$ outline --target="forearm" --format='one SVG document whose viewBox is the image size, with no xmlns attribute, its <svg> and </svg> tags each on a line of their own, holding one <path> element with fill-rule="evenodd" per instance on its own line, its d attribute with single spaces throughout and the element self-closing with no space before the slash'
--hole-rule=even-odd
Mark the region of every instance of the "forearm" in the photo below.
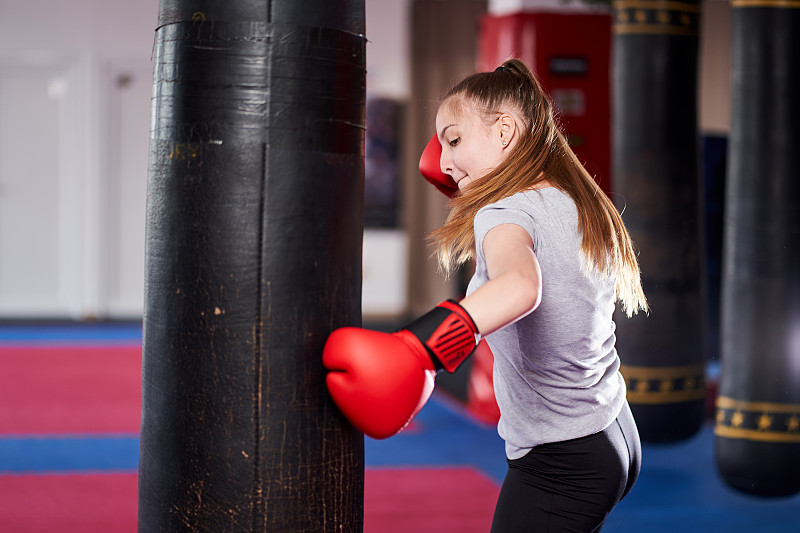
<svg viewBox="0 0 800 533">
<path fill-rule="evenodd" d="M 480 333 L 486 335 L 513 323 L 534 311 L 539 304 L 541 297 L 541 288 L 538 279 L 527 276 L 515 271 L 510 271 L 490 280 L 460 302 L 473 319 Z"/>
</svg>

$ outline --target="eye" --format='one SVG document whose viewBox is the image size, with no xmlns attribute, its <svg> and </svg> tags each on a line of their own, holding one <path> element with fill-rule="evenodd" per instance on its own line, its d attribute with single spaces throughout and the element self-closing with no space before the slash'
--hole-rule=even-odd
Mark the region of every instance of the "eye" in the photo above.
<svg viewBox="0 0 800 533">
<path fill-rule="evenodd" d="M 457 137 L 450 141 L 449 140 L 449 144 L 452 148 L 453 147 L 457 146 L 460 141 L 460 137 Z"/>
</svg>

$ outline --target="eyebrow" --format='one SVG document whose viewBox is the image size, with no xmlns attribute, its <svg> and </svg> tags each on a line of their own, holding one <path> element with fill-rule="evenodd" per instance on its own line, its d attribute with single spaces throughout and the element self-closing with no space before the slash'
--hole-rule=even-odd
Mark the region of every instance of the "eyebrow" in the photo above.
<svg viewBox="0 0 800 533">
<path fill-rule="evenodd" d="M 448 125 L 442 128 L 439 134 L 439 137 L 443 139 L 444 135 L 448 128 L 455 126 L 457 125 L 454 123 L 450 124 L 448 124 Z"/>
</svg>

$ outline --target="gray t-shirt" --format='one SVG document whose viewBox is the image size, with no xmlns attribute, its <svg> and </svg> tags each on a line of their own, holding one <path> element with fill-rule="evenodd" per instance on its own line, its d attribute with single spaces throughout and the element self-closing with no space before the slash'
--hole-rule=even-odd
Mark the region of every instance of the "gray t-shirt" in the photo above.
<svg viewBox="0 0 800 533">
<path fill-rule="evenodd" d="M 612 315 L 615 307 L 615 278 L 588 269 L 581 248 L 582 235 L 578 228 L 577 210 L 572 198 L 556 188 L 544 188 L 519 193 L 483 208 L 476 215 L 474 225 L 477 254 L 476 271 L 467 290 L 468 296 L 489 280 L 482 246 L 485 235 L 495 226 L 507 223 L 519 225 L 530 234 L 542 274 L 542 298 L 539 307 L 526 317 L 487 336 L 486 340 L 495 356 L 493 373 L 495 394 L 501 413 L 497 431 L 505 441 L 508 459 L 520 458 L 536 445 L 583 437 L 603 430 L 615 420 L 624 404 L 626 392 L 624 380 L 618 370 L 620 365 L 615 346 L 615 326 Z"/>
</svg>

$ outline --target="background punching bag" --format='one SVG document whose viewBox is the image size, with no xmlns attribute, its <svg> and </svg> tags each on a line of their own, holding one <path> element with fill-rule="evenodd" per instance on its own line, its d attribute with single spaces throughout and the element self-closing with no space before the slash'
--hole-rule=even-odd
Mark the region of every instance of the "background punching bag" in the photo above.
<svg viewBox="0 0 800 533">
<path fill-rule="evenodd" d="M 679 441 L 695 434 L 702 424 L 705 403 L 702 288 L 699 238 L 701 234 L 699 167 L 697 157 L 697 67 L 700 0 L 672 3 L 644 0 L 635 3 L 614 1 L 614 93 L 612 198 L 617 204 L 638 251 L 644 289 L 651 308 L 649 316 L 642 313 L 631 318 L 617 317 L 617 345 L 623 366 L 621 370 L 628 385 L 628 398 L 643 440 L 653 442 Z"/>
<path fill-rule="evenodd" d="M 800 121 L 800 11 L 797 5 L 754 1 L 734 2 L 732 12 L 732 112 L 725 213 L 721 336 L 722 366 L 715 433 L 717 469 L 730 486 L 760 496 L 782 496 L 800 492 L 800 169 L 797 159 L 797 132 Z"/>
<path fill-rule="evenodd" d="M 148 189 L 142 411 L 139 482 L 139 532 L 275 532 L 360 531 L 363 526 L 363 436 L 347 424 L 326 393 L 321 354 L 326 337 L 335 327 L 360 325 L 364 155 L 365 54 L 364 1 L 161 0 L 155 46 L 154 96 Z"/>
</svg>

